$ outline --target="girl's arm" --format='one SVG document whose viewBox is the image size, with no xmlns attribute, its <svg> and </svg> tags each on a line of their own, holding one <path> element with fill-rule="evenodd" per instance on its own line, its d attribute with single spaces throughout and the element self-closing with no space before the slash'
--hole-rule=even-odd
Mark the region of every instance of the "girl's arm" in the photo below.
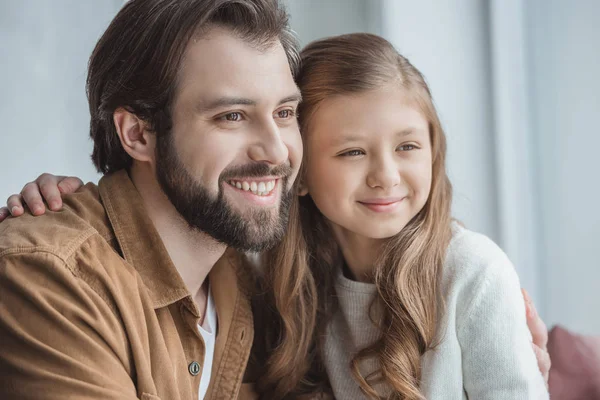
<svg viewBox="0 0 600 400">
<path fill-rule="evenodd" d="M 469 398 L 497 400 L 510 399 L 545 399 L 549 398 L 544 378 L 540 372 L 534 351 L 531 345 L 531 337 L 526 318 L 526 308 L 516 271 L 508 259 L 497 246 L 489 244 L 494 246 L 493 252 L 497 254 L 489 265 L 481 265 L 475 268 L 478 272 L 464 289 L 465 296 L 468 300 L 461 302 L 463 308 L 459 314 L 457 331 L 462 350 L 463 368 L 463 384 Z"/>
</svg>

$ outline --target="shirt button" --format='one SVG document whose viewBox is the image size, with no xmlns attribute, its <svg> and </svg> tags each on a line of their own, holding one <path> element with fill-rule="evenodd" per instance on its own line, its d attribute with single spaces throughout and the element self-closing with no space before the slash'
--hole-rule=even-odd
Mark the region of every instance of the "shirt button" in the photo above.
<svg viewBox="0 0 600 400">
<path fill-rule="evenodd" d="M 189 373 L 193 376 L 197 376 L 200 372 L 200 366 L 198 362 L 194 361 L 189 364 L 188 369 Z"/>
</svg>

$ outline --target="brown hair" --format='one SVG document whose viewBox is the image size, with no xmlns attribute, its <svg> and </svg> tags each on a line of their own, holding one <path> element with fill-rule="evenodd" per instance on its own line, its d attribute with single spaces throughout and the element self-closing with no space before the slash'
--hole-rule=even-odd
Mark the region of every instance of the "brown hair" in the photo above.
<svg viewBox="0 0 600 400">
<path fill-rule="evenodd" d="M 249 43 L 261 49 L 280 41 L 286 53 L 292 74 L 295 78 L 299 67 L 299 57 L 295 38 L 288 26 L 288 17 L 279 0 L 130 0 L 119 12 L 99 41 L 90 59 L 87 82 L 87 91 L 91 117 L 90 134 L 94 142 L 93 161 L 100 173 L 108 173 L 130 167 L 132 160 L 121 146 L 113 121 L 114 111 L 121 106 L 144 120 L 157 135 L 169 135 L 171 128 L 171 108 L 177 86 L 178 72 L 190 40 L 205 33 L 212 26 L 222 26 Z M 266 399 L 283 398 L 301 383 L 309 365 L 307 354 L 310 350 L 315 318 L 316 288 L 306 262 L 306 248 L 299 226 L 297 199 L 291 209 L 286 240 L 268 256 L 263 275 L 256 283 L 265 290 L 256 294 L 255 304 L 266 305 L 257 311 L 256 346 L 265 349 L 260 367 L 256 372 L 260 376 L 257 387 Z M 260 324 L 261 315 L 265 315 L 264 323 Z"/>
<path fill-rule="evenodd" d="M 310 371 L 311 366 L 316 364 L 317 350 L 314 339 L 317 314 L 317 286 L 309 269 L 309 255 L 305 235 L 305 228 L 300 217 L 298 197 L 294 196 L 291 205 L 286 235 L 279 245 L 264 255 L 263 275 L 257 282 L 257 287 L 263 289 L 255 297 L 253 303 L 255 330 L 255 338 L 253 352 L 255 358 L 256 388 L 262 399 L 298 399 L 303 394 L 309 394 L 321 391 L 323 371 Z M 313 377 L 309 372 L 316 372 L 318 377 Z"/>
<path fill-rule="evenodd" d="M 446 140 L 427 85 L 422 74 L 385 39 L 371 34 L 350 34 L 315 41 L 301 51 L 302 67 L 296 79 L 304 98 L 299 110 L 301 131 L 305 137 L 309 133 L 311 117 L 322 101 L 333 96 L 360 93 L 378 89 L 386 85 L 399 85 L 428 120 L 432 152 L 432 186 L 426 205 L 407 225 L 401 232 L 387 241 L 384 252 L 374 272 L 374 279 L 379 294 L 377 303 L 383 311 L 382 320 L 376 321 L 382 329 L 382 336 L 377 342 L 362 351 L 353 359 L 351 367 L 354 376 L 364 393 L 373 400 L 380 398 L 373 385 L 382 378 L 391 388 L 395 399 L 422 399 L 419 388 L 421 373 L 421 355 L 435 346 L 437 322 L 443 307 L 440 294 L 440 277 L 445 254 L 451 237 L 450 214 L 452 190 L 445 168 Z M 300 200 L 299 212 L 303 227 L 313 278 L 318 284 L 318 308 L 323 317 L 318 319 L 317 330 L 320 338 L 334 306 L 333 283 L 340 252 L 327 223 L 308 195 Z M 381 370 L 373 376 L 362 376 L 358 367 L 361 360 L 370 357 L 377 357 Z"/>
<path fill-rule="evenodd" d="M 288 15 L 278 0 L 129 0 L 118 13 L 98 42 L 90 58 L 86 86 L 91 117 L 90 135 L 94 143 L 92 159 L 99 172 L 108 173 L 130 167 L 132 160 L 122 147 L 113 122 L 113 113 L 118 108 L 123 107 L 145 121 L 157 135 L 169 134 L 172 125 L 171 108 L 177 84 L 178 72 L 189 41 L 195 35 L 202 34 L 205 28 L 215 25 L 226 27 L 241 38 L 258 47 L 266 47 L 279 40 L 285 49 L 292 72 L 295 76 L 298 66 L 297 43 L 288 26 Z"/>
</svg>

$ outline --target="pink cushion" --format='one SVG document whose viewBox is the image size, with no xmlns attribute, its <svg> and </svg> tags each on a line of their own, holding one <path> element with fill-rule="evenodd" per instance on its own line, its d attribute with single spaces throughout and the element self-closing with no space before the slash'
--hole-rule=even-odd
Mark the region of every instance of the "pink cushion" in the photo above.
<svg viewBox="0 0 600 400">
<path fill-rule="evenodd" d="M 549 333 L 548 350 L 551 358 L 552 366 L 550 370 L 549 383 L 551 400 L 600 400 L 600 337 L 593 337 L 574 334 L 559 326 L 555 326 Z"/>
</svg>

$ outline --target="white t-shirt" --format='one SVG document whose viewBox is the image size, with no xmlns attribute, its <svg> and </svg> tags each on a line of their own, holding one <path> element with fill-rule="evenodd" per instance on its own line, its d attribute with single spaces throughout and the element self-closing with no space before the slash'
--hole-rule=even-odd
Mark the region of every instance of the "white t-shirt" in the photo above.
<svg viewBox="0 0 600 400">
<path fill-rule="evenodd" d="M 202 324 L 197 326 L 203 339 L 205 347 L 205 354 L 201 378 L 199 388 L 198 400 L 203 400 L 209 385 L 211 377 L 212 365 L 214 354 L 216 333 L 217 331 L 217 315 L 211 288 L 209 288 L 204 320 Z"/>
</svg>

